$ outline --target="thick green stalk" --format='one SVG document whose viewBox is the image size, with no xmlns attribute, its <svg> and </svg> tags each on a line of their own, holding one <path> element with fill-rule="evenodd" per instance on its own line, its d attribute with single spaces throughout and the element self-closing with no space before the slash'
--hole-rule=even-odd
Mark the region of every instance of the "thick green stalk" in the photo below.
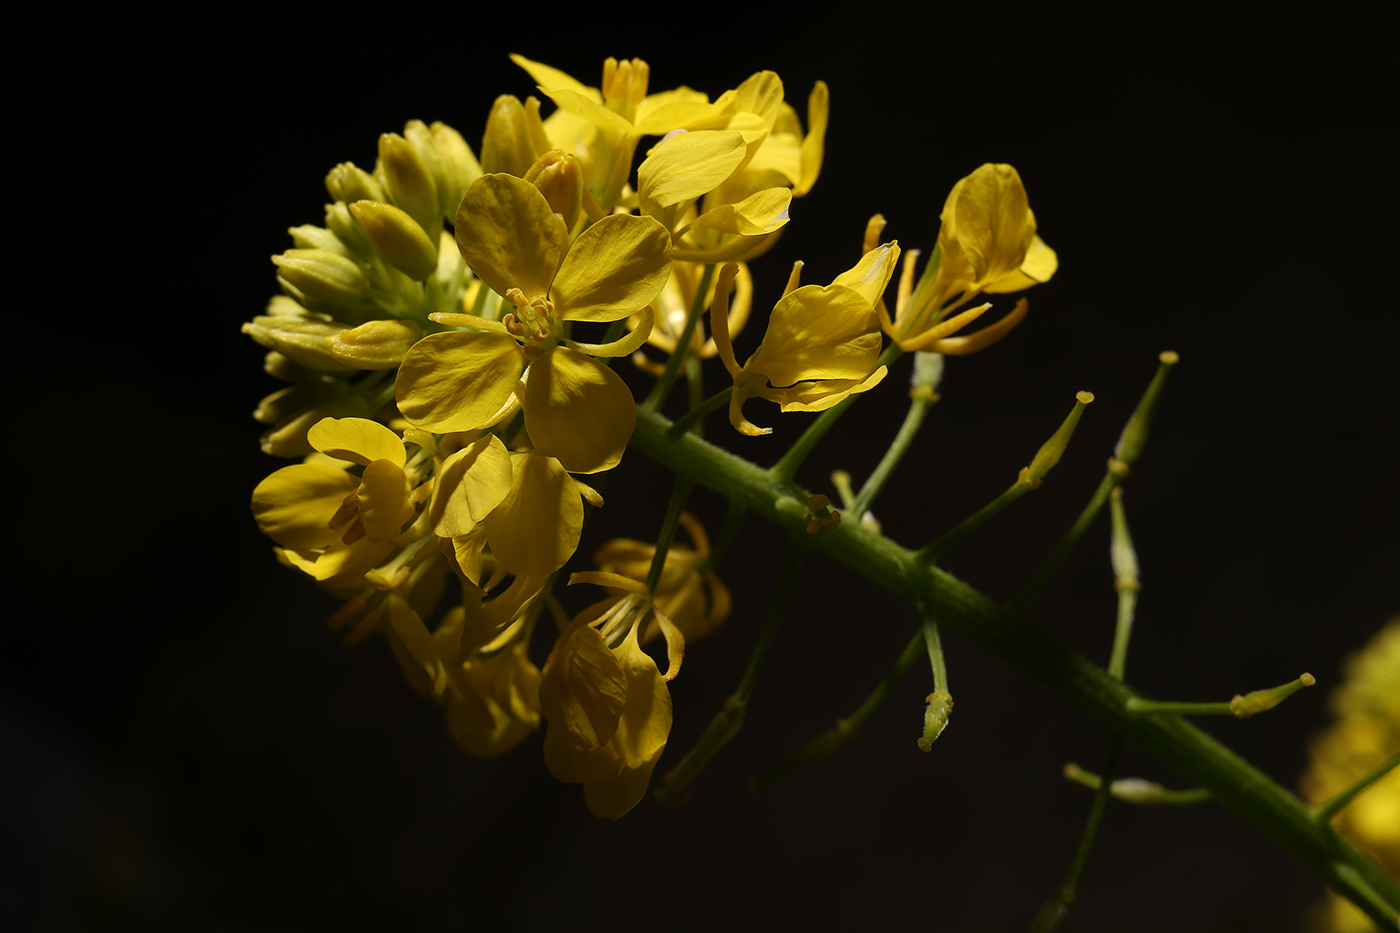
<svg viewBox="0 0 1400 933">
<path fill-rule="evenodd" d="M 1400 916 L 1400 886 L 1329 827 L 1315 822 L 1310 809 L 1294 795 L 1185 720 L 1172 715 L 1140 716 L 1125 708 L 1134 692 L 1030 622 L 1024 613 L 1002 606 L 939 568 L 921 563 L 913 552 L 853 521 L 808 538 L 809 546 L 836 559 L 898 597 L 916 604 L 926 602 L 942 624 L 959 630 L 1051 690 L 1063 696 L 1166 764 L 1189 782 L 1207 788 L 1220 803 L 1240 815 L 1379 922 L 1394 925 Z M 775 480 L 768 472 L 695 436 L 667 437 L 668 420 L 652 412 L 640 411 L 631 446 L 674 470 L 688 470 L 698 483 L 742 504 L 792 534 L 805 533 L 806 492 L 789 482 Z"/>
</svg>

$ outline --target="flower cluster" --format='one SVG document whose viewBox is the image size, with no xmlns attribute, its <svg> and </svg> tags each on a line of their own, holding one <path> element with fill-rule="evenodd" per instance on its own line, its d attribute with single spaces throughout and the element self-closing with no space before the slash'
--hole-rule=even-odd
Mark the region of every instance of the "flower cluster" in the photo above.
<svg viewBox="0 0 1400 933">
<path fill-rule="evenodd" d="M 1010 291 L 1050 277 L 1055 257 L 1038 238 L 1019 178 L 1009 166 L 983 166 L 950 194 L 931 268 L 912 298 L 906 281 L 893 322 L 882 299 L 901 252 L 871 225 L 862 256 L 828 285 L 800 285 L 800 262 L 770 313 L 762 343 L 741 366 L 732 342 L 752 310 L 754 288 L 749 267 L 787 226 L 793 200 L 809 192 L 821 172 L 829 105 L 827 88 L 819 82 L 806 102 L 805 127 L 776 74 L 762 71 L 714 99 L 685 87 L 653 94 L 645 62 L 607 60 L 599 88 L 515 55 L 554 110 L 545 118 L 539 98 L 497 98 L 477 152 L 451 126 L 415 122 L 381 137 L 372 171 L 345 162 L 328 173 L 325 225 L 292 227 L 293 248 L 273 258 L 282 292 L 243 331 L 267 348 L 266 371 L 287 384 L 257 406 L 266 453 L 298 460 L 267 477 L 253 492 L 253 513 L 281 560 L 342 600 L 329 622 L 353 643 L 376 631 L 386 637 L 414 688 L 445 706 L 449 733 L 469 754 L 500 754 L 546 723 L 544 758 L 557 778 L 582 783 L 592 812 L 617 819 L 642 798 L 670 730 L 669 682 L 679 671 L 685 643 L 713 631 L 729 615 L 729 595 L 713 572 L 705 531 L 683 514 L 694 548 L 671 545 L 675 519 L 659 545 L 617 540 L 596 553 L 599 569 L 570 579 L 607 587 L 609 598 L 568 619 L 550 591 L 578 547 L 587 509 L 604 504 L 588 479 L 619 465 L 635 428 L 638 402 L 610 362 L 629 355 L 665 395 L 681 364 L 718 356 L 733 379 L 729 418 L 742 434 L 765 434 L 742 414 L 746 400 L 766 398 L 787 411 L 820 411 L 882 382 L 882 327 L 905 349 L 959 351 L 944 316 L 980 292 Z M 560 631 L 541 669 L 530 661 L 531 638 L 547 606 Z M 642 646 L 663 635 L 668 659 L 664 673 Z M 711 337 L 698 323 L 708 307 Z"/>
</svg>

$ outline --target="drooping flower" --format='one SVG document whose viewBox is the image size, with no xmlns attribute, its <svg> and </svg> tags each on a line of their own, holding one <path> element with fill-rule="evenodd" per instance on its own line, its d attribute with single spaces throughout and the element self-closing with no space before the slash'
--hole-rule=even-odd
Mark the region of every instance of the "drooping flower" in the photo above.
<svg viewBox="0 0 1400 933">
<path fill-rule="evenodd" d="M 783 411 L 823 411 L 852 394 L 867 391 L 883 379 L 887 368 L 877 365 L 882 343 L 876 306 L 892 274 L 899 255 L 898 243 L 891 242 L 867 251 L 853 268 L 841 274 L 829 286 L 798 286 L 801 263 L 796 264 L 784 295 L 774 307 L 761 346 L 741 368 L 736 362 L 726 323 L 728 286 L 737 270 L 731 263 L 722 270 L 711 311 L 712 327 L 721 357 L 733 377 L 735 386 L 729 409 L 731 423 L 739 432 L 756 437 L 772 430 L 754 425 L 743 416 L 744 401 L 756 395 L 778 403 Z"/>
<path fill-rule="evenodd" d="M 525 427 L 536 450 L 559 460 L 569 472 L 590 473 L 608 469 L 618 463 L 635 424 L 634 399 L 621 378 L 591 356 L 631 354 L 645 339 L 649 326 L 608 345 L 579 344 L 566 338 L 567 321 L 611 322 L 648 307 L 669 277 L 669 239 L 664 227 L 650 218 L 612 214 L 593 224 L 570 245 L 566 225 L 535 186 L 511 175 L 484 175 L 469 188 L 457 215 L 456 237 L 463 257 L 482 282 L 515 306 L 498 322 L 461 314 L 433 314 L 434 321 L 477 328 L 429 335 L 409 349 L 397 376 L 399 410 L 417 427 L 439 433 L 475 430 L 497 423 L 517 402 L 524 409 Z"/>
<path fill-rule="evenodd" d="M 997 294 L 1021 291 L 1051 278 L 1057 269 L 1058 257 L 1036 234 L 1036 223 L 1021 179 L 1013 165 L 987 163 L 956 183 L 944 204 L 936 249 L 917 288 L 912 288 L 914 252 L 907 256 L 895 315 L 892 321 L 883 305 L 878 308 L 884 330 L 907 352 L 921 350 L 953 355 L 975 352 L 1001 339 L 1024 318 L 1027 306 L 1023 300 L 999 322 L 967 336 L 952 336 L 991 307 L 989 303 L 949 317 L 957 309 L 981 293 Z M 873 218 L 869 238 L 876 238 L 885 221 Z"/>
<path fill-rule="evenodd" d="M 543 669 L 540 684 L 541 711 L 548 724 L 544 744 L 545 763 L 558 780 L 585 784 L 585 800 L 594 815 L 618 820 L 641 800 L 668 738 L 673 712 L 667 682 L 679 672 L 684 639 L 669 618 L 655 606 L 642 583 L 613 573 L 575 574 L 570 582 L 599 582 L 624 590 L 624 596 L 597 604 L 577 616 L 561 633 Z M 639 631 L 653 616 L 667 641 L 669 661 L 667 673 L 662 675 L 654 660 L 639 647 Z"/>
</svg>

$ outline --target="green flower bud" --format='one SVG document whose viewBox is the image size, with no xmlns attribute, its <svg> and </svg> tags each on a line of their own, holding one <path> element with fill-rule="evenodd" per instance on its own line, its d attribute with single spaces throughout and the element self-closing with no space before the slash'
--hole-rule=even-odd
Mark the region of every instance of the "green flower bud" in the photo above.
<svg viewBox="0 0 1400 933">
<path fill-rule="evenodd" d="M 442 175 L 438 183 L 439 204 L 444 217 L 453 218 L 468 187 L 483 173 L 475 155 L 463 137 L 453 128 L 441 122 L 435 122 L 430 127 L 440 161 Z"/>
<path fill-rule="evenodd" d="M 301 225 L 301 226 L 289 228 L 288 232 L 292 237 L 295 248 L 302 249 L 316 249 L 348 256 L 348 252 L 344 243 L 331 231 L 325 228 L 312 225 Z"/>
<path fill-rule="evenodd" d="M 431 171 L 412 143 L 399 134 L 389 133 L 380 135 L 378 172 L 382 172 L 390 198 L 394 204 L 406 212 L 423 228 L 424 232 L 434 236 L 442 226 L 436 187 Z"/>
<path fill-rule="evenodd" d="M 326 205 L 325 223 L 327 228 L 340 240 L 347 257 L 361 256 L 367 258 L 373 254 L 374 248 L 361 225 L 356 220 L 345 202 L 339 201 Z"/>
<path fill-rule="evenodd" d="M 346 325 L 334 322 L 312 321 L 288 322 L 282 318 L 258 317 L 251 322 L 244 324 L 242 330 L 260 344 L 281 353 L 295 362 L 317 372 L 342 372 L 354 368 L 339 361 L 332 354 L 325 339 L 346 329 Z"/>
<path fill-rule="evenodd" d="M 413 218 L 399 208 L 378 201 L 362 200 L 348 204 L 349 211 L 359 223 L 376 251 L 395 267 L 416 281 L 426 280 L 436 269 L 438 259 L 436 245 Z"/>
<path fill-rule="evenodd" d="M 358 265 L 346 257 L 325 250 L 309 249 L 293 249 L 271 258 L 279 270 L 279 279 L 297 294 L 310 300 L 348 306 L 357 304 L 366 296 L 368 285 Z"/>
<path fill-rule="evenodd" d="M 502 172 L 523 178 L 539 154 L 553 148 L 549 143 L 539 116 L 539 101 L 531 96 L 523 105 L 514 95 L 501 95 L 495 102 L 489 115 L 482 145 L 481 168 L 488 173 Z"/>
<path fill-rule="evenodd" d="M 559 149 L 553 149 L 540 156 L 526 172 L 524 179 L 537 187 L 545 197 L 552 210 L 563 217 L 567 229 L 572 230 L 583 209 L 583 191 L 586 186 L 581 165 L 576 157 Z"/>
<path fill-rule="evenodd" d="M 399 365 L 408 349 L 422 337 L 422 329 L 414 321 L 377 320 L 326 337 L 325 342 L 336 360 L 359 369 L 372 370 L 394 369 Z"/>
<path fill-rule="evenodd" d="M 324 418 L 365 417 L 368 413 L 368 402 L 360 395 L 349 395 L 309 408 L 266 432 L 260 438 L 261 449 L 266 454 L 279 457 L 298 458 L 307 456 L 314 450 L 307 439 L 307 431 Z"/>
<path fill-rule="evenodd" d="M 1178 353 L 1166 351 L 1159 355 L 1160 366 L 1152 381 L 1126 425 L 1115 448 L 1114 457 L 1123 467 L 1129 467 L 1136 461 L 1145 445 L 1153 417 L 1164 387 L 1167 376 L 1179 359 Z"/>
<path fill-rule="evenodd" d="M 349 162 L 339 164 L 328 173 L 325 180 L 327 191 L 334 200 L 347 203 L 358 200 L 374 200 L 383 201 L 387 199 L 383 186 L 369 173 Z"/>
<path fill-rule="evenodd" d="M 254 413 L 254 418 L 261 423 L 275 425 L 287 422 L 301 413 L 318 405 L 322 405 L 345 396 L 351 388 L 344 380 L 318 375 L 315 379 L 279 389 L 262 399 Z"/>
<path fill-rule="evenodd" d="M 1020 477 L 1020 482 L 1033 488 L 1039 486 L 1046 475 L 1060 460 L 1076 428 L 1085 407 L 1094 400 L 1093 394 L 1086 391 L 1077 392 L 1075 406 L 1056 432 L 1039 450 L 1028 467 L 1023 470 Z"/>
</svg>

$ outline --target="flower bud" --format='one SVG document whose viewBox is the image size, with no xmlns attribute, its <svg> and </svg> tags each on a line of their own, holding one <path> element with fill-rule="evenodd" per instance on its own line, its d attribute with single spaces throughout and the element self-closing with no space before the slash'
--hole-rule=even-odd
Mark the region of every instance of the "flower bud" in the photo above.
<svg viewBox="0 0 1400 933">
<path fill-rule="evenodd" d="M 380 370 L 397 368 L 409 348 L 423 336 L 420 326 L 412 321 L 376 320 L 324 337 L 328 350 L 334 358 L 344 364 L 366 370 Z"/>
<path fill-rule="evenodd" d="M 325 404 L 343 397 L 349 392 L 350 386 L 344 380 L 322 376 L 313 380 L 285 387 L 270 394 L 261 400 L 253 415 L 254 419 L 263 424 L 275 425 L 287 422 L 302 412 L 319 405 Z"/>
<path fill-rule="evenodd" d="M 582 210 L 584 182 L 582 168 L 577 158 L 558 148 L 542 154 L 524 175 L 525 180 L 535 185 L 545 197 L 552 210 L 563 217 L 566 227 L 572 230 Z"/>
<path fill-rule="evenodd" d="M 376 251 L 395 267 L 416 281 L 423 281 L 435 272 L 438 259 L 436 245 L 413 218 L 399 208 L 378 201 L 362 200 L 348 204 L 349 211 L 359 223 Z"/>
<path fill-rule="evenodd" d="M 385 201 L 387 197 L 382 185 L 369 173 L 349 162 L 339 164 L 328 173 L 325 180 L 327 191 L 334 200 L 347 203 L 359 200 L 367 200 Z"/>
<path fill-rule="evenodd" d="M 937 740 L 946 727 L 953 704 L 952 698 L 948 693 L 939 691 L 931 694 L 927 698 L 928 705 L 925 712 L 923 732 L 917 743 L 921 751 L 927 752 L 931 751 L 933 742 Z"/>
<path fill-rule="evenodd" d="M 379 169 L 383 175 L 389 195 L 394 204 L 411 216 L 430 235 L 434 237 L 443 224 L 439 211 L 437 190 L 431 171 L 412 144 L 400 134 L 389 133 L 379 136 Z"/>
<path fill-rule="evenodd" d="M 470 147 L 460 133 L 446 123 L 434 122 L 430 128 L 440 161 L 442 175 L 438 182 L 439 203 L 444 217 L 453 218 L 467 189 L 482 173 L 482 169 Z"/>
<path fill-rule="evenodd" d="M 282 354 L 307 368 L 320 372 L 341 372 L 353 368 L 337 360 L 332 354 L 326 342 L 327 337 L 338 334 L 347 328 L 345 324 L 325 321 L 309 321 L 287 322 L 283 319 L 260 316 L 243 325 L 242 331 L 259 343 Z"/>
<path fill-rule="evenodd" d="M 1125 467 L 1129 467 L 1136 461 L 1145 445 L 1152 421 L 1170 370 L 1179 360 L 1178 354 L 1172 351 L 1165 351 L 1159 355 L 1160 367 L 1125 427 L 1115 448 L 1114 458 Z"/>
<path fill-rule="evenodd" d="M 302 225 L 287 230 L 293 241 L 294 247 L 300 249 L 316 249 L 343 255 L 349 255 L 345 245 L 331 230 L 313 225 Z"/>
<path fill-rule="evenodd" d="M 292 458 L 304 457 L 312 452 L 313 448 L 307 439 L 307 431 L 324 418 L 365 417 L 368 413 L 368 402 L 360 395 L 346 395 L 311 407 L 266 432 L 261 436 L 260 445 L 263 452 L 268 455 Z"/>
<path fill-rule="evenodd" d="M 351 259 L 325 250 L 311 249 L 293 249 L 271 258 L 279 271 L 279 279 L 297 294 L 310 300 L 345 306 L 355 305 L 365 297 L 368 285 L 359 267 Z"/>
<path fill-rule="evenodd" d="M 502 172 L 523 178 L 536 159 L 536 155 L 552 148 L 545 133 L 539 115 L 539 101 L 531 96 L 523 105 L 514 95 L 503 95 L 497 98 L 489 115 L 482 145 L 481 168 L 488 173 Z"/>
</svg>

